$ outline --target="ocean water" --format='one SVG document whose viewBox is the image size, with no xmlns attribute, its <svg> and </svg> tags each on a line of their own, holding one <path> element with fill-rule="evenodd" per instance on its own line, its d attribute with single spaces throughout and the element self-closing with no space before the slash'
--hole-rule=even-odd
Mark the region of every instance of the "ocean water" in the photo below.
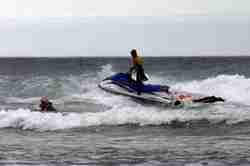
<svg viewBox="0 0 250 166">
<path fill-rule="evenodd" d="M 180 108 L 171 108 L 142 103 L 127 97 L 119 96 L 102 91 L 97 85 L 102 79 L 115 73 L 128 71 L 130 58 L 114 58 L 0 58 L 0 165 L 120 165 L 125 166 L 129 165 L 208 166 L 250 165 L 250 67 L 250 57 L 165 57 L 145 58 L 144 68 L 150 79 L 149 83 L 165 84 L 175 89 L 210 95 L 220 96 L 226 99 L 225 103 L 206 105 L 197 107 L 187 106 Z M 49 96 L 60 113 L 43 113 L 34 111 L 38 108 L 40 96 Z"/>
</svg>

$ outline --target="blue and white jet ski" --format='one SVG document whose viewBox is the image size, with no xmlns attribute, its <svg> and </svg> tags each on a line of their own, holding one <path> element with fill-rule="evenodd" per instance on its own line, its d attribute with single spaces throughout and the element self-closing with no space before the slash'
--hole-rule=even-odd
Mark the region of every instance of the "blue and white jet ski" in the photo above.
<svg viewBox="0 0 250 166">
<path fill-rule="evenodd" d="M 178 105 L 186 102 L 199 103 L 207 103 L 224 102 L 224 99 L 220 97 L 210 96 L 205 96 L 203 95 L 186 92 L 180 91 L 170 90 L 170 87 L 165 85 L 158 85 L 146 84 L 140 85 L 127 74 L 125 73 L 119 73 L 107 78 L 100 82 L 99 87 L 104 90 L 113 93 L 117 94 L 131 97 L 137 99 L 144 100 L 142 101 L 155 102 L 160 104 L 173 105 Z"/>
</svg>

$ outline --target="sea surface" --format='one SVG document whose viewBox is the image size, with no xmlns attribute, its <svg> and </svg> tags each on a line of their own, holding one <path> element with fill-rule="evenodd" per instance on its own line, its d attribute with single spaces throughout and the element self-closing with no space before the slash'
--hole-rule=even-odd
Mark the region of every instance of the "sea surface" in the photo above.
<svg viewBox="0 0 250 166">
<path fill-rule="evenodd" d="M 98 83 L 106 77 L 118 72 L 127 72 L 130 65 L 130 58 L 103 58 L 0 58 L 0 165 L 61 165 L 119 165 L 126 166 L 130 165 L 145 166 L 155 165 L 162 166 L 243 166 L 250 165 L 250 57 L 151 57 L 144 58 L 144 68 L 149 77 L 149 83 L 165 84 L 174 89 L 203 94 L 219 96 L 225 98 L 226 102 L 196 107 L 189 105 L 178 108 L 160 106 L 136 101 L 128 97 L 111 94 L 98 88 Z M 37 111 L 41 96 L 48 96 L 59 112 L 55 113 L 42 113 Z"/>
</svg>

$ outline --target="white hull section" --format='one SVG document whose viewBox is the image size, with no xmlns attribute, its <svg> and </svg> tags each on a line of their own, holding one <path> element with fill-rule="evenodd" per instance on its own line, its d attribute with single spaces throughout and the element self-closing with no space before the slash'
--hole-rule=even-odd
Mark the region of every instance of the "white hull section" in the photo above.
<svg viewBox="0 0 250 166">
<path fill-rule="evenodd" d="M 113 84 L 111 80 L 104 80 L 106 81 L 102 81 L 99 85 L 99 87 L 109 92 L 126 96 L 132 97 L 134 98 L 152 102 L 156 102 L 164 104 L 172 104 L 176 101 L 177 97 L 181 95 L 188 96 L 192 96 L 192 99 L 197 99 L 203 96 L 200 95 L 184 92 L 176 91 L 171 91 L 168 93 L 164 91 L 161 92 L 145 93 L 142 92 L 139 96 L 137 93 L 138 92 L 130 92 L 123 88 L 115 84 Z"/>
</svg>

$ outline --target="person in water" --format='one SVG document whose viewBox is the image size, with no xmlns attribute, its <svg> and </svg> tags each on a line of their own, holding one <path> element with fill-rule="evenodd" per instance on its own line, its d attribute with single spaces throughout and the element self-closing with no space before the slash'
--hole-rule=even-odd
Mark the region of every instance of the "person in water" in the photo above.
<svg viewBox="0 0 250 166">
<path fill-rule="evenodd" d="M 45 112 L 56 112 L 56 110 L 53 106 L 52 101 L 51 103 L 47 97 L 42 97 L 40 101 L 40 106 L 39 104 L 40 110 L 40 111 Z"/>
<path fill-rule="evenodd" d="M 136 74 L 136 80 L 135 80 L 137 84 L 138 88 L 138 95 L 142 94 L 141 93 L 141 89 L 143 84 L 143 81 L 147 81 L 148 79 L 145 74 L 144 72 L 143 65 L 143 59 L 139 56 L 137 51 L 136 49 L 132 49 L 130 53 L 132 57 L 132 62 L 133 66 L 132 66 L 129 71 L 130 79 L 132 74 L 135 70 Z"/>
</svg>

